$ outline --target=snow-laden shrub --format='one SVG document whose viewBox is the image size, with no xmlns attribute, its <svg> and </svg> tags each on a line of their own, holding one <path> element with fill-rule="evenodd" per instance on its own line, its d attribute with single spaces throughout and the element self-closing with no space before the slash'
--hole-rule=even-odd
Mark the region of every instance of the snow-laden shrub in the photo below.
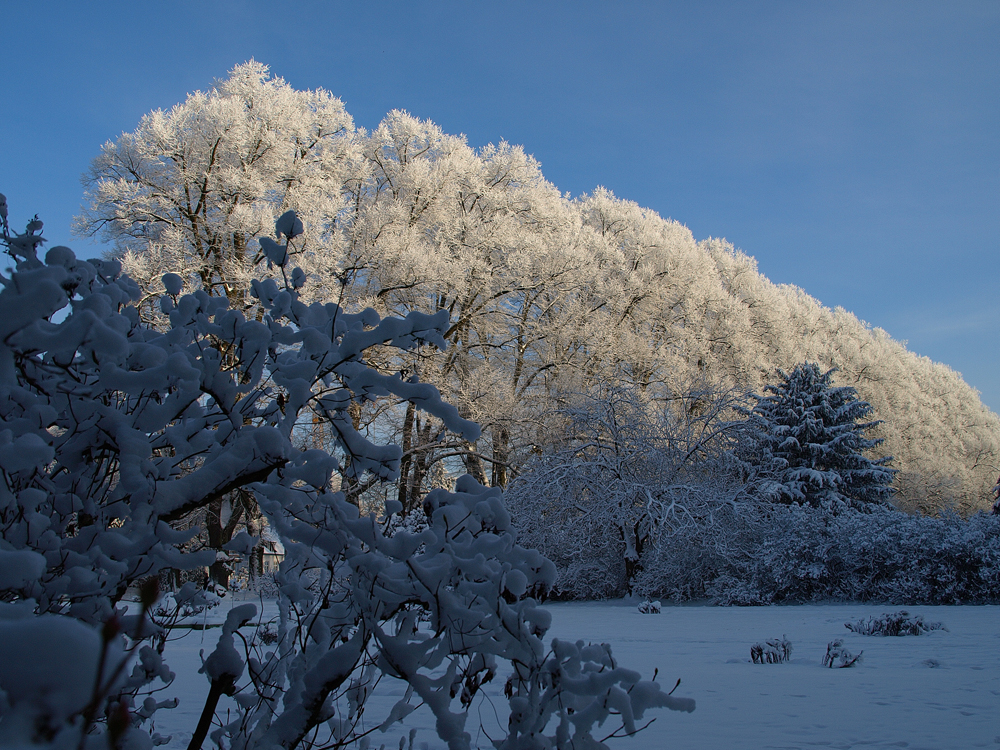
<svg viewBox="0 0 1000 750">
<path fill-rule="evenodd" d="M 1000 517 L 979 513 L 965 520 L 954 514 L 931 517 L 915 516 L 890 508 L 840 512 L 804 507 L 741 503 L 717 514 L 715 524 L 682 529 L 646 555 L 636 589 L 645 596 L 678 600 L 708 598 L 727 605 L 754 605 L 780 602 L 828 600 L 918 603 L 983 603 L 1000 601 Z"/>
<path fill-rule="evenodd" d="M 110 683 L 109 690 L 122 680 L 114 668 L 123 663 L 125 656 L 118 648 L 114 654 L 104 654 L 101 631 L 72 618 L 48 614 L 36 617 L 24 617 L 0 623 L 0 731 L 7 742 L 28 742 L 37 737 L 49 738 L 55 743 L 77 740 L 85 711 L 93 698 L 95 684 Z"/>
<path fill-rule="evenodd" d="M 211 602 L 192 582 L 179 588 L 162 618 L 146 616 L 156 587 L 146 585 L 143 613 L 128 616 L 122 606 L 127 590 L 166 571 L 213 565 L 217 552 L 186 549 L 194 532 L 184 522 L 211 503 L 236 491 L 252 493 L 286 554 L 276 576 L 280 616 L 274 634 L 247 641 L 238 630 L 258 617 L 255 604 L 232 608 L 202 668 L 210 689 L 190 746 L 197 749 L 207 738 L 230 749 L 355 747 L 374 731 L 389 729 L 421 703 L 435 713 L 437 732 L 452 750 L 470 747 L 467 721 L 480 688 L 492 679 L 505 679 L 511 717 L 497 750 L 561 746 L 602 747 L 590 731 L 613 714 L 621 732 L 632 733 L 644 712 L 657 706 L 690 712 L 694 701 L 673 697 L 614 662 L 608 647 L 543 641 L 552 617 L 538 604 L 554 582 L 555 568 L 538 552 L 519 545 L 498 489 L 484 488 L 469 475 L 425 498 L 426 529 L 383 534 L 384 520 L 362 512 L 331 480 L 392 479 L 399 471 L 401 450 L 361 434 L 351 415 L 362 401 L 388 398 L 420 408 L 469 441 L 480 433 L 428 384 L 379 371 L 367 358 L 375 347 L 443 347 L 448 311 L 383 319 L 370 309 L 351 314 L 334 304 L 305 304 L 299 297 L 303 274 L 286 268 L 287 247 L 271 241 L 266 254 L 283 279 L 252 283 L 257 313 L 250 318 L 204 290 L 181 296 L 181 280 L 167 276 L 159 307 L 167 323 L 153 326 L 137 315 L 138 289 L 114 261 L 80 260 L 66 247 L 51 248 L 40 261 L 41 222 L 34 220 L 25 233 L 11 235 L 3 220 L 3 241 L 17 268 L 0 275 L 0 615 L 7 655 L 0 655 L 0 738 L 23 747 L 141 750 L 165 739 L 149 732 L 155 713 L 174 704 L 157 698 L 174 678 L 163 658 L 163 640 L 178 618 Z M 383 717 L 364 710 L 372 693 L 403 684 L 402 697 Z M 318 420 L 331 430 L 335 447 L 326 451 L 296 437 Z M 286 214 L 275 227 L 290 243 L 299 225 Z M 20 678 L 33 663 L 46 674 L 31 683 Z M 213 716 L 224 694 L 234 700 L 223 716 Z M 258 543 L 245 534 L 232 541 L 245 549 Z M 389 516 L 404 510 L 397 501 L 384 508 Z"/>
<path fill-rule="evenodd" d="M 919 635 L 936 630 L 947 630 L 942 622 L 925 622 L 922 615 L 910 615 L 905 609 L 892 613 L 886 613 L 878 617 L 870 617 L 866 620 L 845 623 L 846 628 L 859 634 L 871 636 L 896 636 Z"/>
<path fill-rule="evenodd" d="M 167 592 L 151 607 L 148 614 L 155 621 L 161 624 L 172 626 L 177 620 L 194 618 L 220 605 L 221 599 L 215 592 L 202 589 L 190 581 L 174 592 Z"/>
<path fill-rule="evenodd" d="M 750 650 L 752 664 L 771 664 L 784 663 L 790 660 L 792 649 L 792 645 L 787 639 L 785 635 L 780 639 L 772 639 L 767 641 L 763 644 L 759 643 L 753 645 Z"/>
<path fill-rule="evenodd" d="M 638 605 L 638 612 L 644 614 L 660 614 L 662 609 L 660 601 L 651 601 L 647 599 L 642 602 Z"/>
<path fill-rule="evenodd" d="M 842 639 L 836 639 L 828 644 L 826 652 L 823 658 L 823 666 L 830 668 L 848 668 L 852 667 L 860 661 L 863 655 L 863 651 L 855 655 L 851 654 L 844 646 Z"/>
</svg>

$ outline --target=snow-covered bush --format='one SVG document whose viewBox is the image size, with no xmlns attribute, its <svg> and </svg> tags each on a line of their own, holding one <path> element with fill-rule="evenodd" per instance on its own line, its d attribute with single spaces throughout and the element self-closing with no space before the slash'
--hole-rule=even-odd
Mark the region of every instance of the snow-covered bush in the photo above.
<svg viewBox="0 0 1000 750">
<path fill-rule="evenodd" d="M 763 644 L 758 643 L 753 645 L 750 650 L 752 663 L 759 664 L 771 664 L 784 663 L 790 660 L 792 650 L 792 646 L 785 635 L 780 639 L 772 639 L 767 641 Z"/>
<path fill-rule="evenodd" d="M 837 639 L 828 643 L 826 652 L 823 658 L 823 666 L 830 668 L 848 668 L 852 667 L 860 661 L 863 655 L 863 651 L 855 655 L 851 654 L 844 646 L 842 639 Z"/>
<path fill-rule="evenodd" d="M 636 587 L 641 595 L 677 600 L 708 598 L 725 605 L 749 605 L 816 600 L 873 601 L 908 603 L 986 603 L 1000 601 L 1000 517 L 979 513 L 966 520 L 952 513 L 937 517 L 914 516 L 885 506 L 865 512 L 846 510 L 836 512 L 799 506 L 759 505 L 744 502 L 718 512 L 715 524 L 685 528 L 647 554 Z"/>
<path fill-rule="evenodd" d="M 542 748 L 558 743 L 600 748 L 590 729 L 613 714 L 627 733 L 650 707 L 692 711 L 693 701 L 672 697 L 614 662 L 608 648 L 543 642 L 551 616 L 537 604 L 554 582 L 555 567 L 539 553 L 518 545 L 499 493 L 464 475 L 453 492 L 438 490 L 425 497 L 426 529 L 383 534 L 384 519 L 364 514 L 333 486 L 333 477 L 391 479 L 399 471 L 400 448 L 378 444 L 357 429 L 351 411 L 362 401 L 388 397 L 417 406 L 469 440 L 479 432 L 426 383 L 377 370 L 367 359 L 373 347 L 443 346 L 448 313 L 382 319 L 370 309 L 351 314 L 334 304 L 304 304 L 298 294 L 304 275 L 285 266 L 299 223 L 283 215 L 265 252 L 283 279 L 252 283 L 260 318 L 250 318 L 202 290 L 183 296 L 181 277 L 166 274 L 159 306 L 170 325 L 163 329 L 144 323 L 133 306 L 140 292 L 115 261 L 80 260 L 66 247 L 53 247 L 39 260 L 41 222 L 34 220 L 24 234 L 10 234 L 4 221 L 3 242 L 17 266 L 0 277 L 0 613 L 6 646 L 47 669 L 57 651 L 37 634 L 48 628 L 74 646 L 58 656 L 65 693 L 21 683 L 15 661 L 0 658 L 0 735 L 10 742 L 59 748 L 146 748 L 162 739 L 146 731 L 156 710 L 170 706 L 153 695 L 174 679 L 162 656 L 169 619 L 208 604 L 211 597 L 190 584 L 176 592 L 165 620 L 124 613 L 125 591 L 165 570 L 210 566 L 217 554 L 183 549 L 195 531 L 172 527 L 233 490 L 252 492 L 286 554 L 277 576 L 280 616 L 274 634 L 247 640 L 238 629 L 257 615 L 252 603 L 233 608 L 202 668 L 211 690 L 190 747 L 203 744 L 223 694 L 234 699 L 211 739 L 229 748 L 347 747 L 398 722 L 421 703 L 435 713 L 438 732 L 452 750 L 470 747 L 466 721 L 480 687 L 506 670 L 511 719 L 498 748 Z M 386 716 L 361 715 L 372 692 L 394 681 L 409 686 Z M 332 451 L 301 445 L 296 431 L 316 418 L 329 426 L 337 442 Z M 400 503 L 388 503 L 386 516 L 401 512 Z"/>
<path fill-rule="evenodd" d="M 862 437 L 865 425 L 854 421 L 868 408 L 848 389 L 836 388 L 813 366 L 804 366 L 788 377 L 787 388 L 757 402 L 762 411 L 750 420 L 749 443 L 756 446 L 765 404 L 785 404 L 794 423 L 781 450 L 791 455 L 793 443 L 820 468 L 822 491 L 802 479 L 799 500 L 786 504 L 754 491 L 774 484 L 775 455 L 764 468 L 739 463 L 727 449 L 746 437 L 745 424 L 730 420 L 730 407 L 740 405 L 726 393 L 703 399 L 700 408 L 659 409 L 630 389 L 608 388 L 565 409 L 567 421 L 563 447 L 541 455 L 510 485 L 506 498 L 521 536 L 552 559 L 558 570 L 556 595 L 568 598 L 599 598 L 635 593 L 644 597 L 677 600 L 710 598 L 721 604 L 752 605 L 797 601 L 983 602 L 1000 600 L 1000 517 L 978 514 L 966 520 L 952 513 L 934 517 L 911 516 L 876 500 L 887 492 L 891 471 L 857 452 L 876 444 Z M 749 460 L 745 443 L 734 452 Z"/>
<path fill-rule="evenodd" d="M 870 617 L 866 620 L 845 623 L 846 628 L 859 634 L 873 636 L 894 636 L 919 635 L 936 630 L 947 630 L 942 622 L 925 622 L 921 615 L 910 615 L 905 609 L 892 613 L 886 613 L 878 617 Z"/>
<path fill-rule="evenodd" d="M 30 742 L 35 737 L 45 737 L 54 745 L 76 743 L 84 715 L 93 703 L 94 685 L 102 685 L 102 694 L 120 686 L 122 674 L 118 668 L 124 663 L 125 655 L 118 649 L 108 652 L 100 631 L 74 619 L 49 614 L 0 622 L 0 731 L 4 737 L 2 744 Z"/>
<path fill-rule="evenodd" d="M 203 589 L 192 582 L 188 582 L 176 591 L 167 592 L 149 609 L 148 616 L 159 626 L 169 628 L 175 627 L 180 621 L 198 617 L 206 612 L 219 606 L 221 602 L 219 595 L 212 591 Z"/>
<path fill-rule="evenodd" d="M 662 609 L 660 601 L 653 601 L 646 599 L 638 604 L 638 612 L 644 614 L 660 614 Z"/>
</svg>

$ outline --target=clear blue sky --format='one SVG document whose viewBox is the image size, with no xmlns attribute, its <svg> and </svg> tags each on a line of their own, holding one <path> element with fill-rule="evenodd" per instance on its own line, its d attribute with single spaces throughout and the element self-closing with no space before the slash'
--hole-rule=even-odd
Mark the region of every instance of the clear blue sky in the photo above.
<svg viewBox="0 0 1000 750">
<path fill-rule="evenodd" d="M 995 412 L 1000 409 L 1000 3 L 995 0 L 840 2 L 595 2 L 375 2 L 240 0 L 167 3 L 21 0 L 3 3 L 0 191 L 7 195 L 15 226 L 39 213 L 51 241 L 95 253 L 68 231 L 81 200 L 80 175 L 105 141 L 135 127 L 144 112 L 171 106 L 252 57 L 297 88 L 326 88 L 342 99 L 358 125 L 372 128 L 390 108 L 406 109 L 479 146 L 502 139 L 522 145 L 540 161 L 547 179 L 576 196 L 600 185 L 689 226 L 696 238 L 724 237 L 758 260 L 761 271 L 775 282 L 796 284 L 828 306 L 842 306 L 926 356 L 959 370 Z"/>
</svg>

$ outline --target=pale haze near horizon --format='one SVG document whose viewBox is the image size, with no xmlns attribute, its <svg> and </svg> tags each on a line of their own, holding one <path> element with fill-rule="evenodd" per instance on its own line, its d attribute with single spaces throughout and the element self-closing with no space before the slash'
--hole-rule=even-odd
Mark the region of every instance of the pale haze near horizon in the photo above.
<svg viewBox="0 0 1000 750">
<path fill-rule="evenodd" d="M 772 282 L 796 284 L 828 307 L 842 306 L 927 357 L 959 370 L 992 410 L 1000 412 L 1000 328 L 996 304 L 1000 257 L 1000 4 L 989 2 L 802 5 L 797 3 L 547 3 L 541 7 L 521 1 L 483 8 L 465 3 L 385 3 L 362 8 L 339 3 L 185 2 L 144 7 L 122 2 L 41 2 L 5 6 L 6 48 L 0 191 L 7 195 L 14 229 L 38 212 L 51 244 L 68 244 L 86 256 L 104 250 L 68 232 L 83 195 L 78 179 L 104 142 L 134 128 L 146 111 L 170 107 L 252 57 L 298 89 L 324 87 L 343 100 L 356 125 L 371 129 L 390 109 L 403 109 L 466 137 L 474 148 L 506 139 L 536 156 L 548 181 L 575 196 L 600 186 L 689 226 L 696 239 L 724 237 L 755 259 Z"/>
</svg>

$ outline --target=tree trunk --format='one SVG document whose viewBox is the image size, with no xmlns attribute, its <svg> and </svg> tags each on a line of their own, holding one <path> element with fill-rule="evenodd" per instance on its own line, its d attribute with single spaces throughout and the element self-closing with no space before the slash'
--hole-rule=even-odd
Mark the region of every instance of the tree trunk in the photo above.
<svg viewBox="0 0 1000 750">
<path fill-rule="evenodd" d="M 475 453 L 475 444 L 467 443 L 467 448 L 462 457 L 467 473 L 474 477 L 482 486 L 487 486 L 487 479 L 481 459 Z"/>
<path fill-rule="evenodd" d="M 499 427 L 493 431 L 493 455 L 492 476 L 491 478 L 492 486 L 504 488 L 507 484 L 508 480 L 509 447 L 510 441 L 509 432 L 506 427 Z"/>
<path fill-rule="evenodd" d="M 398 485 L 397 499 L 402 506 L 404 516 L 412 510 L 411 504 L 413 501 L 409 474 L 411 469 L 412 459 L 411 451 L 413 442 L 412 437 L 413 426 L 415 415 L 415 408 L 413 404 L 408 402 L 407 404 L 402 432 L 402 455 Z"/>
<path fill-rule="evenodd" d="M 209 548 L 218 552 L 222 552 L 224 546 L 232 540 L 246 510 L 246 502 L 252 502 L 249 496 L 243 497 L 242 491 L 237 490 L 223 498 L 216 499 L 210 502 L 206 514 L 206 528 Z M 225 561 L 217 560 L 209 568 L 209 577 L 211 582 L 228 588 L 229 584 L 230 570 Z M 229 507 L 229 516 L 224 519 L 224 509 L 227 503 Z"/>
<path fill-rule="evenodd" d="M 635 579 L 642 570 L 641 557 L 644 545 L 645 539 L 640 533 L 639 528 L 641 521 L 632 526 L 627 526 L 620 531 L 625 545 L 624 559 L 626 592 L 628 596 L 633 596 Z"/>
<path fill-rule="evenodd" d="M 344 466 L 344 470 L 342 473 L 342 483 L 341 488 L 347 501 L 360 508 L 360 495 L 365 488 L 362 484 L 361 477 L 352 477 L 348 474 L 347 470 L 352 462 L 352 458 L 351 454 L 345 451 Z M 353 426 L 355 430 L 359 429 L 362 413 L 361 406 L 357 401 L 352 401 L 348 408 L 351 415 Z"/>
</svg>

